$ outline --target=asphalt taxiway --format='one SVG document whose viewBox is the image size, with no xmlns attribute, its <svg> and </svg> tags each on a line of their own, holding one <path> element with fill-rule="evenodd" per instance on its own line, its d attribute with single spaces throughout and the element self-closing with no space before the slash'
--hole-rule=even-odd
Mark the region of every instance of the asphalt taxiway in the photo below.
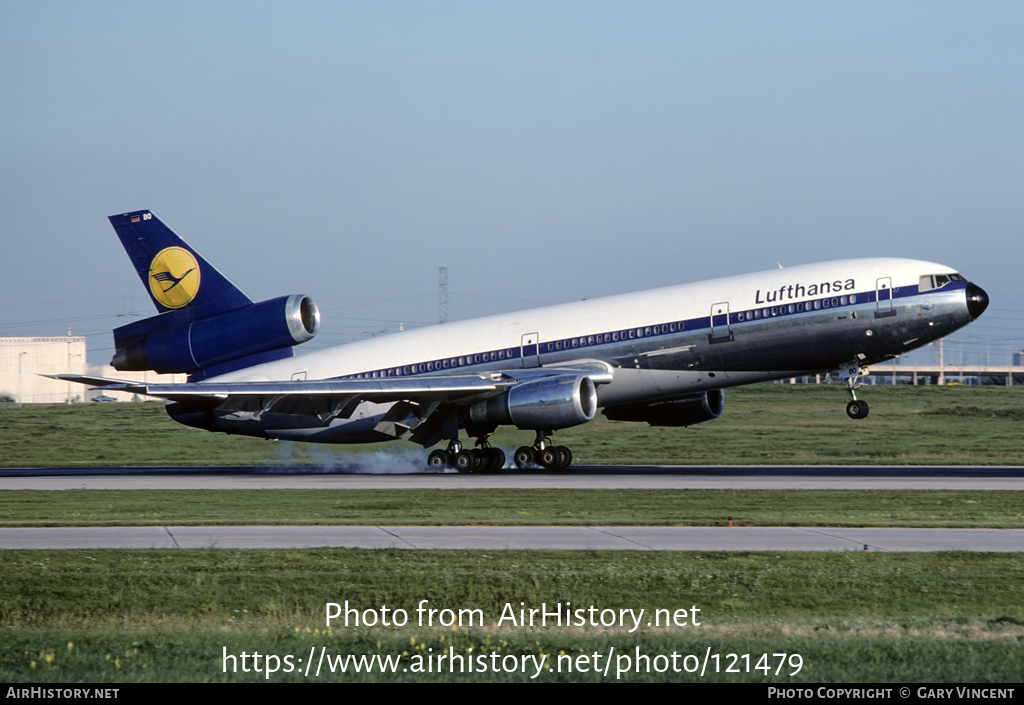
<svg viewBox="0 0 1024 705">
<path fill-rule="evenodd" d="M 702 527 L 434 526 L 153 526 L 149 527 L 61 527 L 0 529 L 0 549 L 203 548 L 331 548 L 466 549 L 502 550 L 506 549 L 720 551 L 947 551 L 1024 552 L 1024 529 L 927 529 L 775 527 Z"/>
<path fill-rule="evenodd" d="M 324 468 L 301 466 L 108 467 L 0 468 L 0 490 L 139 489 L 453 489 L 457 488 L 650 489 L 884 489 L 1024 490 L 1024 466 L 797 466 L 769 465 L 741 466 L 574 466 L 562 472 L 505 472 L 482 474 L 430 473 L 400 461 L 392 464 L 377 462 L 366 466 L 350 465 Z"/>
</svg>

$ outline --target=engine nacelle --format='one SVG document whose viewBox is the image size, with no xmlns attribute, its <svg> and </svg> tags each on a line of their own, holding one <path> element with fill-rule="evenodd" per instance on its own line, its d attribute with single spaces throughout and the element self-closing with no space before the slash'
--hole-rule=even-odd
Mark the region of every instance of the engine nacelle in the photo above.
<svg viewBox="0 0 1024 705">
<path fill-rule="evenodd" d="M 510 389 L 506 394 L 476 404 L 470 408 L 470 418 L 476 424 L 511 424 L 521 429 L 532 430 L 554 430 L 578 425 L 593 419 L 597 408 L 596 388 L 592 380 L 585 375 L 575 376 L 566 375 L 539 379 L 520 383 Z"/>
<path fill-rule="evenodd" d="M 118 349 L 111 363 L 116 370 L 153 370 L 159 373 L 191 373 L 242 357 L 291 347 L 309 340 L 318 332 L 320 321 L 319 309 L 309 296 L 293 295 L 276 298 L 204 317 L 149 330 L 142 336 L 134 335 L 125 347 L 118 345 L 118 333 L 127 329 L 139 330 L 141 324 L 149 322 L 158 325 L 159 316 L 134 323 L 115 331 L 115 344 Z"/>
<path fill-rule="evenodd" d="M 684 427 L 719 418 L 724 408 L 724 390 L 718 389 L 702 393 L 688 398 L 641 404 L 632 404 L 605 408 L 602 413 L 611 420 L 646 422 L 651 426 L 674 427 Z"/>
</svg>

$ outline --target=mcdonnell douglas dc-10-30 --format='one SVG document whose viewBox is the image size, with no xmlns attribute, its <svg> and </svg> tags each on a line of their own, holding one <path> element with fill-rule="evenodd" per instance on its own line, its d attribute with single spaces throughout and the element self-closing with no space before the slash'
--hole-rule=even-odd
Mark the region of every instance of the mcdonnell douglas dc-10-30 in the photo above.
<svg viewBox="0 0 1024 705">
<path fill-rule="evenodd" d="M 151 384 L 93 376 L 57 375 L 59 379 L 165 399 L 168 414 L 182 424 L 211 431 L 317 443 L 363 443 L 405 438 L 426 448 L 445 442 L 426 458 L 430 468 L 469 471 L 497 470 L 507 465 L 504 452 L 487 441 L 500 424 L 535 432 L 534 443 L 516 449 L 513 467 L 564 468 L 573 460 L 570 450 L 550 443 L 553 432 L 591 421 L 600 407 L 607 418 L 680 428 L 715 419 L 723 412 L 724 388 L 806 375 L 837 372 L 849 392 L 848 415 L 855 420 L 868 416 L 868 404 L 856 397 L 857 381 L 868 365 L 887 360 L 946 336 L 978 318 L 989 305 L 987 293 L 947 266 L 909 259 L 865 258 L 799 266 L 440 325 L 370 339 L 295 357 L 292 347 L 314 338 L 320 326 L 320 312 L 310 296 L 292 295 L 255 303 L 147 210 L 109 217 L 159 314 L 115 329 L 115 370 L 189 374 L 187 383 Z M 463 430 L 477 442 L 469 449 L 459 439 Z"/>
</svg>

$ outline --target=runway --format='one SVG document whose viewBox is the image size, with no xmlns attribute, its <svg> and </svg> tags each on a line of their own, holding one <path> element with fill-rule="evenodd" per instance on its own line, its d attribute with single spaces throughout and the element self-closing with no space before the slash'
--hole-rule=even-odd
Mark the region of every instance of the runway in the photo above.
<svg viewBox="0 0 1024 705">
<path fill-rule="evenodd" d="M 470 488 L 631 489 L 877 489 L 1024 490 L 1024 466 L 796 466 L 774 465 L 738 466 L 574 466 L 563 472 L 506 472 L 491 474 L 421 473 L 408 463 L 382 464 L 378 462 L 371 467 L 339 466 L 324 468 L 301 466 L 107 467 L 0 468 L 0 490 L 55 490 L 90 489 L 135 490 L 174 489 L 441 489 Z"/>
<path fill-rule="evenodd" d="M 955 550 L 964 551 L 1009 552 L 1024 551 L 1024 529 L 926 529 L 762 527 L 580 527 L 552 526 L 519 527 L 499 526 L 266 526 L 114 527 L 0 528 L 0 549 L 79 549 L 222 548 L 229 549 L 273 548 L 462 549 L 506 550 L 513 549 L 683 551 L 864 551 L 926 552 Z"/>
</svg>

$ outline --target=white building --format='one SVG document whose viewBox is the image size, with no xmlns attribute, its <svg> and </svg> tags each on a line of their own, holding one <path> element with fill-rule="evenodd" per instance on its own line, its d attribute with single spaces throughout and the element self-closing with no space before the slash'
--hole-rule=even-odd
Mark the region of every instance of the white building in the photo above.
<svg viewBox="0 0 1024 705">
<path fill-rule="evenodd" d="M 0 398 L 12 397 L 21 403 L 71 403 L 85 400 L 87 388 L 81 385 L 48 379 L 38 375 L 64 373 L 85 374 L 86 364 L 86 338 L 69 335 L 65 337 L 44 337 L 0 338 Z"/>
<path fill-rule="evenodd" d="M 86 338 L 69 335 L 65 337 L 42 337 L 0 338 L 0 400 L 10 397 L 21 403 L 72 403 L 89 401 L 103 393 L 120 401 L 132 401 L 133 395 L 125 392 L 93 391 L 84 385 L 49 379 L 39 375 L 64 373 L 77 374 L 90 374 L 134 381 L 171 383 L 186 381 L 186 375 L 158 375 L 153 372 L 119 372 L 108 366 L 88 368 L 86 364 Z"/>
</svg>

